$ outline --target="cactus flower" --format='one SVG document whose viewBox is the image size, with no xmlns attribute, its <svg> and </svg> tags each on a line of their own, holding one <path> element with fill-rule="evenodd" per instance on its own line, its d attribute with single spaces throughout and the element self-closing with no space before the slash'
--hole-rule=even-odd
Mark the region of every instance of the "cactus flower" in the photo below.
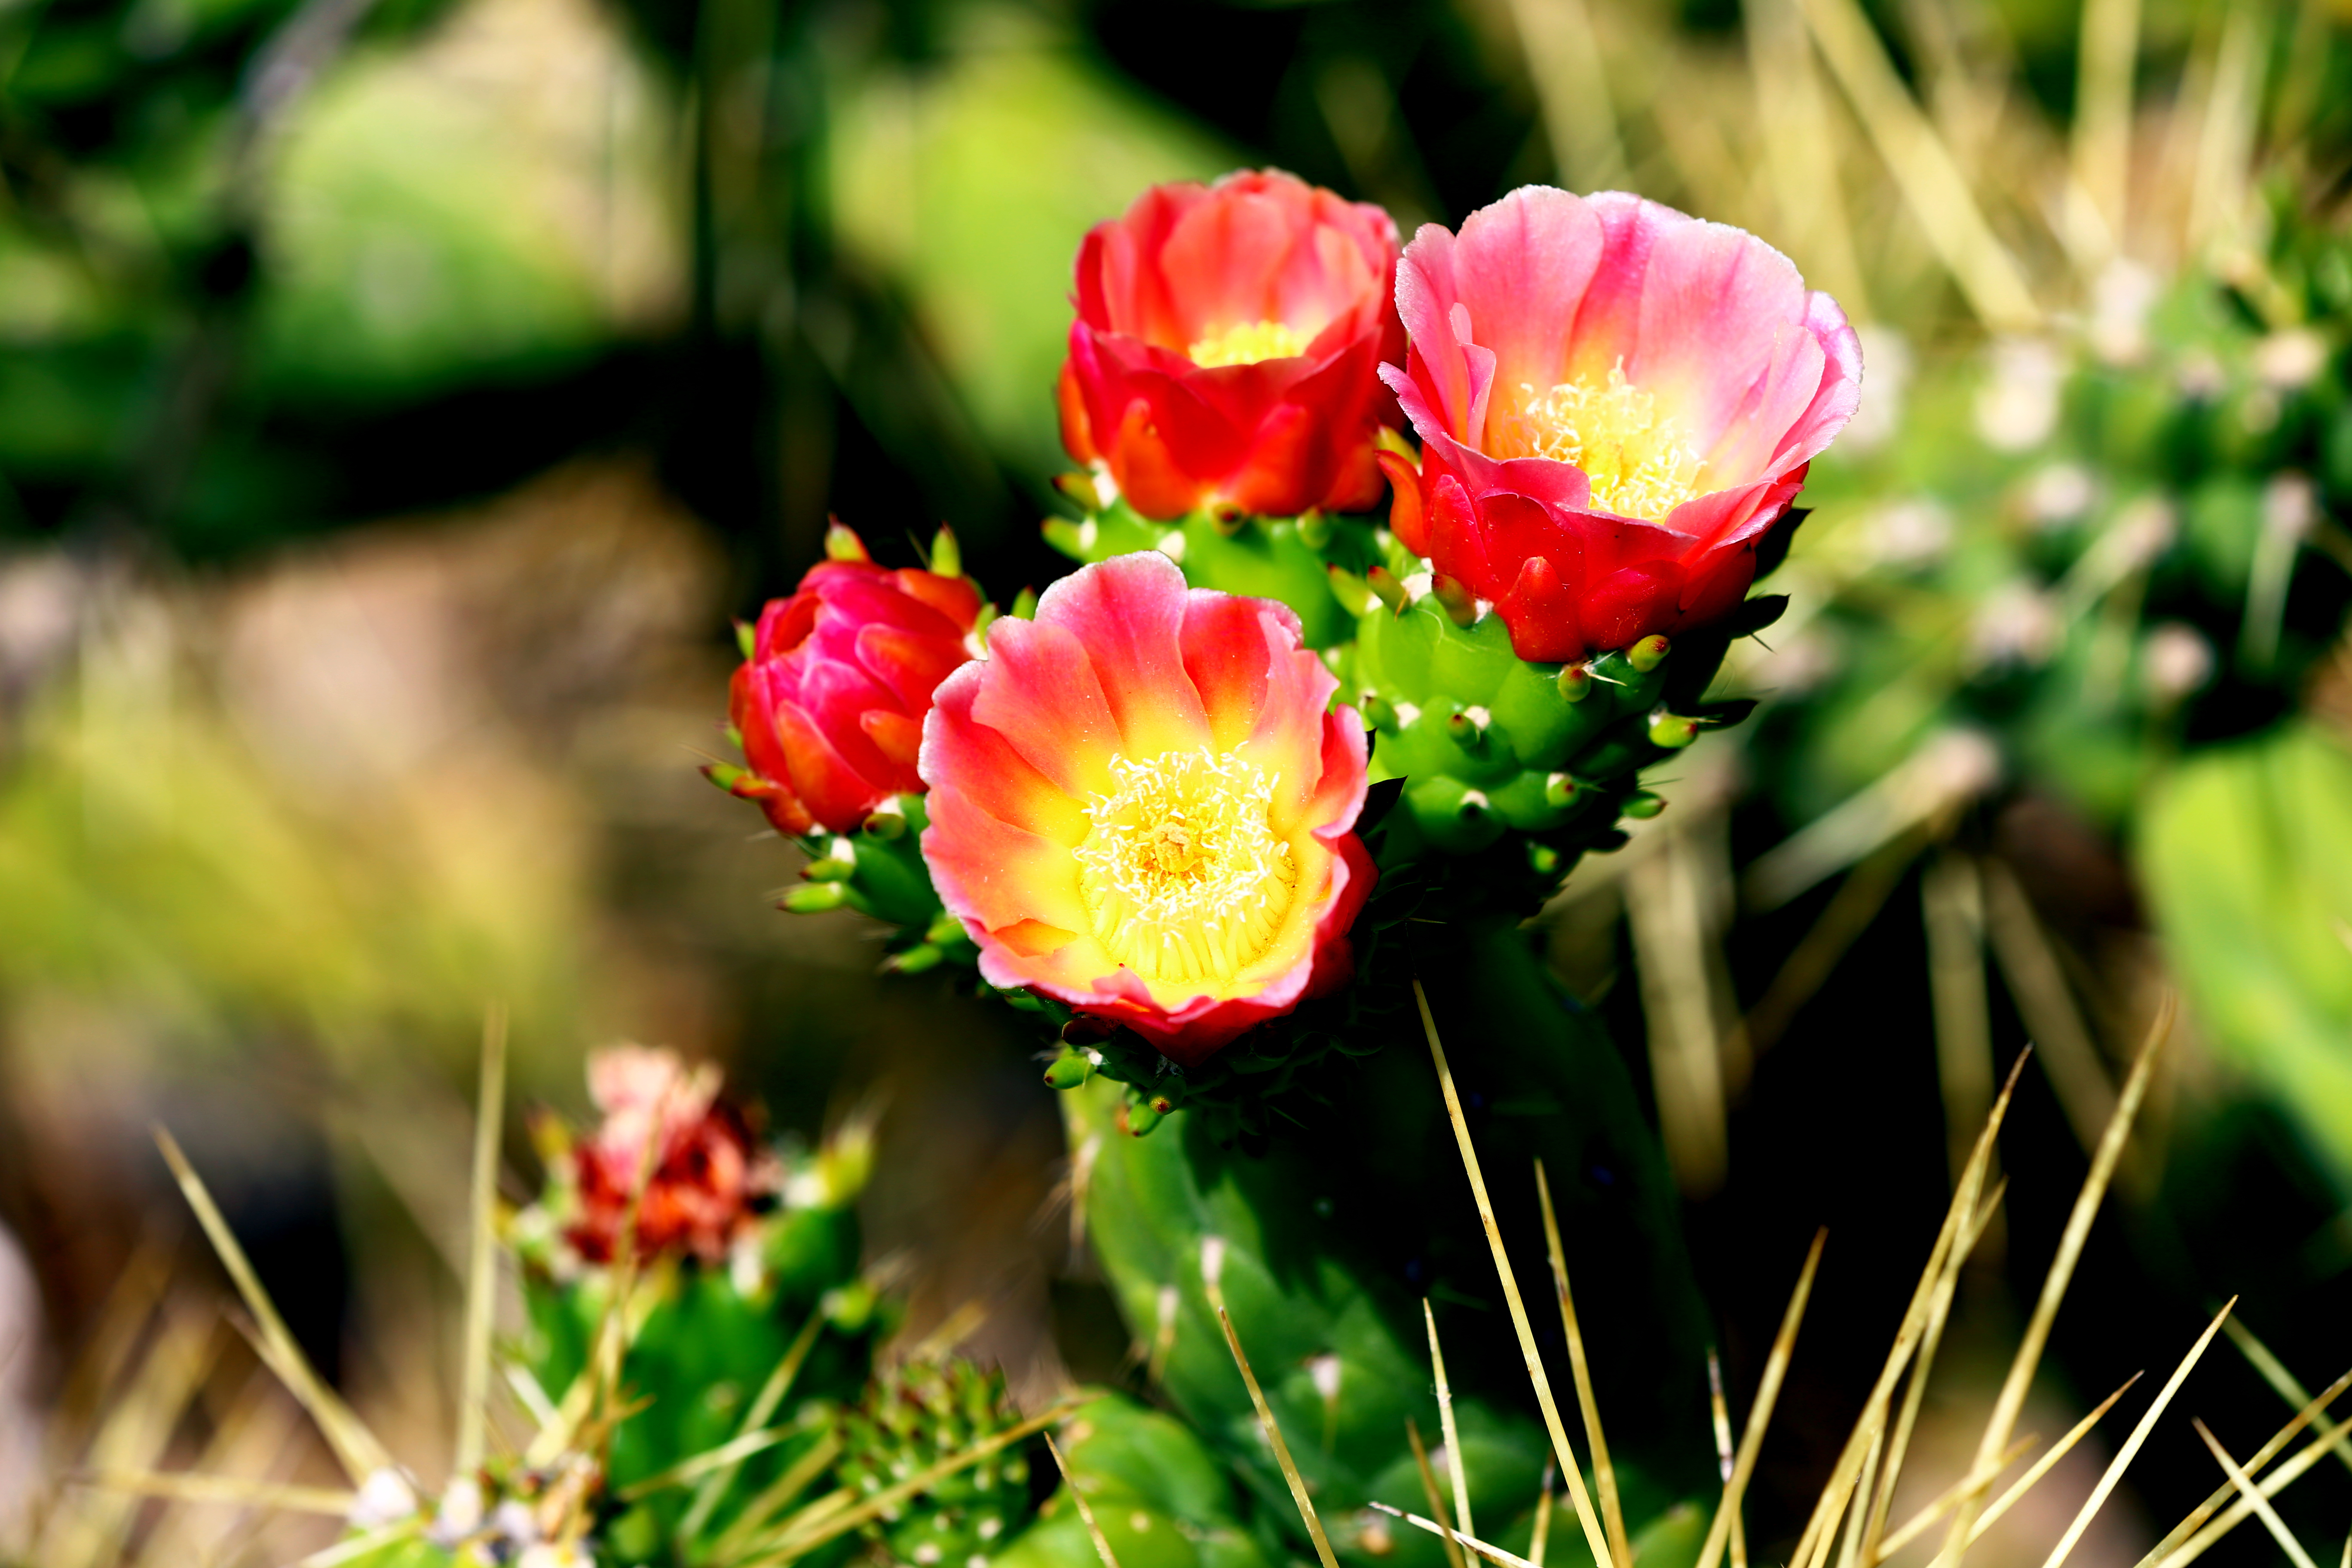
<svg viewBox="0 0 2352 1568">
<path fill-rule="evenodd" d="M 734 794 L 759 802 L 778 831 L 797 837 L 819 826 L 839 834 L 852 831 L 891 795 L 922 788 L 916 768 L 923 721 L 939 681 L 974 655 L 982 601 L 971 580 L 950 571 L 884 568 L 873 563 L 854 532 L 836 524 L 827 538 L 829 558 L 809 570 L 793 596 L 770 602 L 759 618 L 746 659 L 732 677 L 730 709 L 748 767 L 707 770 Z M 934 565 L 953 565 L 935 553 Z"/>
<path fill-rule="evenodd" d="M 1301 639 L 1297 615 L 1275 601 L 1187 588 L 1179 568 L 1154 552 L 1090 564 L 1046 590 L 1033 622 L 994 622 L 986 656 L 942 682 L 925 729 L 920 771 L 931 792 L 922 847 L 942 900 L 979 944 L 982 974 L 998 987 L 1027 987 L 1142 1035 L 1179 1066 L 1195 1066 L 1247 1028 L 1342 984 L 1353 968 L 1347 933 L 1373 881 L 1373 865 L 1353 830 L 1365 796 L 1367 750 L 1363 724 L 1351 709 L 1326 710 L 1337 682 Z"/>
<path fill-rule="evenodd" d="M 1122 217 L 1099 225 L 1087 236 L 1076 265 L 1076 321 L 1058 388 L 1064 443 L 1075 458 L 1105 468 L 1132 508 L 1149 518 L 1171 519 L 1204 508 L 1286 517 L 1310 510 L 1362 510 L 1378 503 L 1383 482 L 1373 456 L 1381 426 L 1402 422 L 1378 375 L 1382 359 L 1402 357 L 1403 336 L 1391 301 L 1399 237 L 1387 214 L 1273 171 L 1233 173 L 1211 185 L 1176 183 L 1147 190 Z"/>
<path fill-rule="evenodd" d="M 1525 187 L 1465 219 L 1459 235 L 1425 225 L 1404 250 L 1397 295 L 1411 344 L 1407 366 L 1381 368 L 1424 446 L 1419 470 L 1393 453 L 1381 458 L 1398 491 L 1391 522 L 1402 542 L 1502 616 L 1521 658 L 1563 662 L 1707 624 L 1739 602 L 1755 575 L 1758 544 L 1787 513 L 1810 463 L 1852 416 L 1859 400 L 1860 354 L 1855 334 L 1828 295 L 1806 290 L 1792 263 L 1756 237 L 1618 192 L 1585 198 L 1549 187 Z"/>
<path fill-rule="evenodd" d="M 719 1071 L 709 1063 L 689 1071 L 674 1051 L 629 1046 L 593 1052 L 587 1068 L 592 1099 L 604 1117 L 599 1126 L 572 1150 L 572 1180 L 577 1207 L 564 1237 L 589 1262 L 611 1262 L 635 1201 L 636 1249 L 641 1258 L 684 1251 L 713 1263 L 724 1259 L 782 1180 L 779 1165 L 756 1142 L 743 1114 L 719 1098 Z"/>
</svg>

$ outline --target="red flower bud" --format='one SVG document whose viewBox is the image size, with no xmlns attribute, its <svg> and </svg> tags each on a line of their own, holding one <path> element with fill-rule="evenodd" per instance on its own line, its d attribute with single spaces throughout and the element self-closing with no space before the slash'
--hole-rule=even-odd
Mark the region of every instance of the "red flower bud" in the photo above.
<svg viewBox="0 0 2352 1568">
<path fill-rule="evenodd" d="M 1389 216 L 1279 172 L 1237 172 L 1209 186 L 1176 183 L 1147 190 L 1123 217 L 1098 226 L 1087 237 L 1076 263 L 1076 315 L 1058 391 L 1065 446 L 1079 461 L 1104 465 L 1130 505 L 1148 518 L 1172 519 L 1205 506 L 1270 516 L 1368 510 L 1380 500 L 1383 481 L 1374 458 L 1379 429 L 1402 423 L 1395 403 L 1377 377 L 1382 359 L 1402 359 L 1403 337 L 1392 300 L 1399 237 Z"/>
<path fill-rule="evenodd" d="M 733 794 L 760 802 L 778 831 L 797 837 L 819 826 L 840 834 L 854 830 L 889 795 L 924 789 L 916 769 L 924 721 L 939 681 L 978 652 L 974 632 L 983 603 L 971 580 L 919 568 L 887 570 L 870 562 L 850 531 L 836 526 L 827 546 L 835 556 L 811 568 L 792 597 L 771 602 L 760 616 L 749 658 L 734 672 L 730 712 L 750 769 L 740 773 L 711 773 Z"/>
<path fill-rule="evenodd" d="M 718 1100 L 719 1072 L 707 1064 L 689 1072 L 674 1051 L 625 1046 L 592 1054 L 588 1069 L 592 1098 L 605 1116 L 598 1129 L 572 1152 L 577 1214 L 565 1231 L 566 1240 L 590 1263 L 610 1263 L 635 1201 L 635 1250 L 641 1258 L 681 1251 L 718 1263 L 755 1221 L 755 1202 L 775 1192 L 780 1173 L 775 1162 L 758 1145 L 741 1112 Z"/>
</svg>

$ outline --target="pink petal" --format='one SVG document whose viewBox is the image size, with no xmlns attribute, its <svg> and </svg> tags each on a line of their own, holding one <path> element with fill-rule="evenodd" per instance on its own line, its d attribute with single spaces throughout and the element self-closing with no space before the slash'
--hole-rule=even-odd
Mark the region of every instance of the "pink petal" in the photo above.
<svg viewBox="0 0 2352 1568">
<path fill-rule="evenodd" d="M 1139 760 L 1171 751 L 1192 751 L 1209 742 L 1211 731 L 1199 695 L 1185 670 L 1181 639 L 1189 593 L 1181 569 L 1155 551 L 1114 557 L 1050 585 L 1037 605 L 1036 626 L 1060 633 L 1084 650 L 1118 733 L 1111 747 Z M 1059 700 L 1059 693 L 1047 687 L 1047 700 Z M 1024 686 L 1036 678 L 1022 676 Z"/>
</svg>

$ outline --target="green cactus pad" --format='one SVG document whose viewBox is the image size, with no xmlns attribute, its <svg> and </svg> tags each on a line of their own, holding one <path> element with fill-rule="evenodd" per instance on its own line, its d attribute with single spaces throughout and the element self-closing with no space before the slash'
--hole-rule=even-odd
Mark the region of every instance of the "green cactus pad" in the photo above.
<svg viewBox="0 0 2352 1568">
<path fill-rule="evenodd" d="M 844 1485 L 863 1493 L 877 1493 L 1019 1422 L 1006 1399 L 1003 1376 L 959 1359 L 902 1363 L 878 1377 L 857 1405 L 844 1413 L 837 1426 L 844 1451 L 837 1470 Z M 1031 1510 L 1030 1452 L 1018 1446 L 958 1472 L 866 1525 L 860 1532 L 880 1560 L 902 1568 L 984 1568 L 1025 1523 Z"/>
</svg>

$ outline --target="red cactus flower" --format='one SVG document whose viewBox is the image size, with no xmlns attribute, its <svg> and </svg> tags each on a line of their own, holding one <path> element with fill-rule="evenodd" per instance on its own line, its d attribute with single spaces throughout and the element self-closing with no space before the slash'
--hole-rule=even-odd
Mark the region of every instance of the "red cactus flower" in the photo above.
<svg viewBox="0 0 2352 1568">
<path fill-rule="evenodd" d="M 1561 662 L 1706 624 L 1738 603 L 1754 576 L 1756 545 L 1787 512 L 1811 462 L 1852 416 L 1859 399 L 1860 347 L 1840 308 L 1825 294 L 1807 291 L 1789 259 L 1753 236 L 1618 192 L 1583 198 L 1548 187 L 1525 187 L 1468 217 L 1458 235 L 1425 225 L 1403 253 L 1397 294 L 1411 343 L 1408 368 L 1381 368 L 1424 446 L 1420 469 L 1391 453 L 1381 458 L 1397 489 L 1391 525 L 1406 544 L 1502 614 L 1520 658 Z"/>
<path fill-rule="evenodd" d="M 598 1129 L 572 1151 L 578 1210 L 564 1237 L 584 1259 L 599 1264 L 613 1261 L 634 1200 L 636 1204 L 635 1247 L 639 1258 L 686 1251 L 709 1262 L 720 1261 L 754 1222 L 756 1202 L 775 1191 L 780 1173 L 774 1160 L 759 1148 L 740 1111 L 718 1100 L 719 1070 L 707 1063 L 689 1072 L 673 1051 L 623 1046 L 592 1054 L 587 1069 L 592 1098 L 604 1117 Z"/>
<path fill-rule="evenodd" d="M 828 538 L 830 558 L 809 570 L 793 597 L 770 602 L 759 618 L 750 656 L 732 677 L 730 708 L 749 770 L 711 770 L 736 795 L 758 801 L 780 833 L 797 836 L 821 826 L 835 833 L 854 830 L 889 795 L 923 788 L 916 765 L 925 716 L 939 681 L 978 651 L 975 629 L 983 604 L 971 580 L 947 571 L 882 568 L 872 562 L 854 532 L 836 524 Z"/>
<path fill-rule="evenodd" d="M 1143 1035 L 1179 1065 L 1198 1064 L 1245 1029 L 1340 984 L 1353 968 L 1347 933 L 1374 879 L 1373 864 L 1352 830 L 1366 795 L 1365 731 L 1351 709 L 1326 710 L 1337 681 L 1301 641 L 1297 616 L 1275 601 L 1187 588 L 1179 568 L 1154 552 L 1089 565 L 1046 590 L 1034 622 L 998 621 L 986 656 L 942 682 L 926 728 L 920 771 L 931 788 L 923 851 L 942 900 L 981 947 L 981 973 L 998 987 L 1029 987 Z"/>
<path fill-rule="evenodd" d="M 1065 446 L 1077 460 L 1104 467 L 1130 505 L 1148 518 L 1172 519 L 1203 507 L 1276 517 L 1310 510 L 1362 510 L 1378 503 L 1383 483 L 1373 457 L 1380 426 L 1402 422 L 1377 374 L 1381 359 L 1402 357 L 1403 337 L 1391 299 L 1399 238 L 1388 215 L 1276 171 L 1231 174 L 1210 186 L 1176 183 L 1147 190 L 1123 216 L 1091 230 L 1076 260 L 1075 320 L 1058 389 Z"/>
</svg>

